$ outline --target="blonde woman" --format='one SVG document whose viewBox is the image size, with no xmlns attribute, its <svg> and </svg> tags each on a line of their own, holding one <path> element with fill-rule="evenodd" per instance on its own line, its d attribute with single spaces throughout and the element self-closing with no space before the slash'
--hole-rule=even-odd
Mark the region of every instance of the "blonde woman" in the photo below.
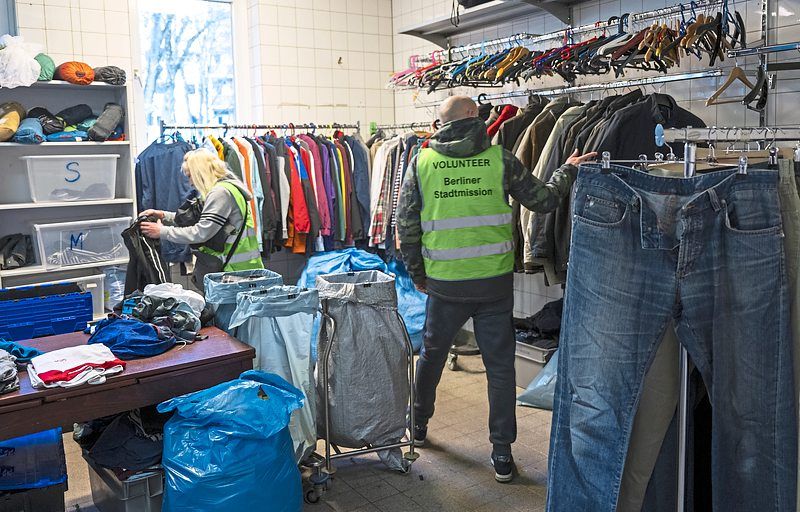
<svg viewBox="0 0 800 512">
<path fill-rule="evenodd" d="M 159 238 L 176 243 L 193 245 L 196 259 L 193 281 L 202 291 L 204 274 L 212 272 L 257 269 L 263 268 L 251 211 L 249 207 L 251 196 L 245 185 L 228 170 L 227 165 L 208 149 L 202 148 L 186 153 L 181 169 L 199 193 L 203 204 L 201 213 L 195 224 L 187 226 L 175 226 L 175 213 L 156 210 L 145 210 L 141 215 L 157 218 L 158 222 L 142 222 L 140 226 L 142 234 L 150 238 Z"/>
</svg>

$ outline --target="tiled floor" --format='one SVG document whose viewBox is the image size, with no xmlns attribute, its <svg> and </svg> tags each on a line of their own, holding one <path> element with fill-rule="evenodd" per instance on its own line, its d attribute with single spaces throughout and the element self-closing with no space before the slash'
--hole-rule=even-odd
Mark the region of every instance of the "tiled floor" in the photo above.
<svg viewBox="0 0 800 512">
<path fill-rule="evenodd" d="M 374 455 L 338 463 L 337 472 L 329 490 L 318 505 L 305 505 L 305 512 L 401 512 L 436 511 L 470 512 L 513 511 L 536 512 L 544 509 L 547 460 L 551 412 L 518 407 L 518 440 L 514 447 L 514 453 L 521 475 L 511 484 L 499 484 L 495 482 L 489 459 L 491 449 L 488 441 L 487 422 L 488 408 L 485 373 L 479 357 L 462 357 L 458 360 L 462 370 L 453 372 L 446 369 L 439 390 L 436 413 L 429 426 L 428 444 L 420 450 L 421 455 L 408 474 L 393 473 L 384 467 Z M 70 483 L 67 501 L 69 511 L 94 512 L 85 464 L 71 439 L 66 441 Z"/>
</svg>

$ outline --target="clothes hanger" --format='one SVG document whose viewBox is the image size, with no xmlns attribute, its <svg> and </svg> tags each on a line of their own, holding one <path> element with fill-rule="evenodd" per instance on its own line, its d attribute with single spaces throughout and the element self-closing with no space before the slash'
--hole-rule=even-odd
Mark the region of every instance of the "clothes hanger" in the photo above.
<svg viewBox="0 0 800 512">
<path fill-rule="evenodd" d="M 728 103 L 735 103 L 741 101 L 740 99 L 733 100 L 731 99 L 727 99 L 719 100 L 722 93 L 738 80 L 751 90 L 752 90 L 756 87 L 747 78 L 743 69 L 735 65 L 730 72 L 728 77 L 724 83 L 718 88 L 716 92 L 711 95 L 706 102 L 706 106 L 716 105 Z"/>
</svg>

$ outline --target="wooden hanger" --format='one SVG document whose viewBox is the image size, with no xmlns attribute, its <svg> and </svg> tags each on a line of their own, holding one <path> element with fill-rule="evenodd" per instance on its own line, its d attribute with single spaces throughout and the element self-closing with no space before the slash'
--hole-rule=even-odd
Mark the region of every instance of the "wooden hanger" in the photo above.
<svg viewBox="0 0 800 512">
<path fill-rule="evenodd" d="M 732 69 L 726 81 L 722 85 L 706 102 L 706 106 L 716 105 L 730 103 L 740 102 L 742 98 L 734 99 L 718 100 L 722 93 L 738 80 L 751 90 L 755 87 L 746 77 L 744 70 L 737 66 Z"/>
<path fill-rule="evenodd" d="M 701 13 L 694 22 L 687 26 L 685 35 L 681 44 L 681 46 L 685 48 L 689 48 L 695 37 L 695 35 L 699 27 L 705 23 L 705 15 Z"/>
</svg>

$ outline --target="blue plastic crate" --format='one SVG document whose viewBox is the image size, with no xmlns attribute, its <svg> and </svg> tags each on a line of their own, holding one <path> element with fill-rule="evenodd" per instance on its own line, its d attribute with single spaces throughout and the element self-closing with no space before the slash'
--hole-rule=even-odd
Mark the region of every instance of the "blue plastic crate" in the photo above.
<svg viewBox="0 0 800 512">
<path fill-rule="evenodd" d="M 6 491 L 44 488 L 66 482 L 67 474 L 64 448 L 61 428 L 49 430 L 0 442 L 0 491 Z"/>
<path fill-rule="evenodd" d="M 53 293 L 61 290 L 55 285 L 42 285 L 11 290 L 0 290 L 0 338 L 14 341 L 79 331 L 83 330 L 88 322 L 93 321 L 93 306 L 91 292 Z M 39 296 L 27 298 L 1 300 L 4 296 L 22 292 L 33 292 Z"/>
</svg>

